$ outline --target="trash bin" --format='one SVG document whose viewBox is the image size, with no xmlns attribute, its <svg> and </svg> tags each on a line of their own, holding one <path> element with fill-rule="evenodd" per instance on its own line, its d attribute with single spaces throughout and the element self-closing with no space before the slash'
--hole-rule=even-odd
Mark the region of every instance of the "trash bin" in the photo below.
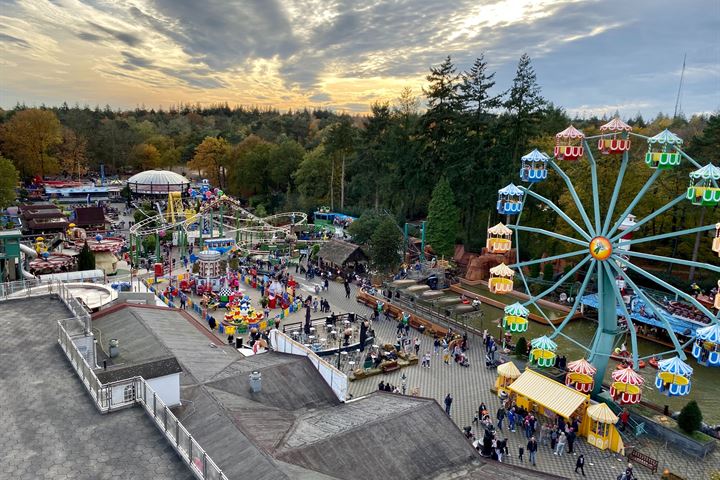
<svg viewBox="0 0 720 480">
<path fill-rule="evenodd" d="M 250 387 L 252 392 L 257 393 L 261 391 L 261 380 L 262 376 L 260 372 L 254 371 L 249 375 Z"/>
</svg>

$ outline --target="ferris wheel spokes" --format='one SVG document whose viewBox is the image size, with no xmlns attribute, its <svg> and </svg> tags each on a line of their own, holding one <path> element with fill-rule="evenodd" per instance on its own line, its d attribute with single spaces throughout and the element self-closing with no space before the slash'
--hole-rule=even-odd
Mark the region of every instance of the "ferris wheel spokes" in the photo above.
<svg viewBox="0 0 720 480">
<path fill-rule="evenodd" d="M 585 278 L 582 283 L 580 288 L 577 293 L 575 299 L 573 306 L 568 314 L 557 328 L 551 323 L 554 331 L 550 336 L 551 339 L 555 338 L 562 330 L 571 319 L 579 306 L 583 295 L 587 287 L 596 267 L 597 261 L 593 259 Z"/>
<path fill-rule="evenodd" d="M 516 232 L 521 231 L 526 231 L 526 232 L 542 234 L 548 236 L 571 243 L 587 247 L 589 246 L 589 242 L 585 241 L 546 230 L 534 227 L 530 227 L 519 225 L 513 225 L 511 224 L 506 226 Z M 516 237 L 516 244 L 518 239 Z"/>
<path fill-rule="evenodd" d="M 610 230 L 605 232 L 602 236 L 609 237 L 614 234 L 627 217 L 642 199 L 648 190 L 660 175 L 663 170 L 655 170 L 624 211 Z M 609 211 L 607 215 L 612 216 L 614 212 Z"/>
<path fill-rule="evenodd" d="M 614 213 L 617 200 L 619 193 L 629 161 L 629 151 L 626 150 L 623 154 L 620 170 L 618 174 L 610 203 L 607 210 L 604 224 L 600 234 L 602 237 L 607 235 L 610 222 Z"/>
<path fill-rule="evenodd" d="M 585 138 L 583 141 L 591 167 L 591 177 L 593 188 L 593 202 L 595 222 L 595 231 L 600 232 L 601 230 L 601 219 L 599 199 L 599 189 L 597 175 L 597 165 L 591 150 Z"/>
<path fill-rule="evenodd" d="M 717 316 L 704 306 L 698 302 L 695 298 L 652 274 L 642 269 L 618 255 L 612 254 L 611 257 L 615 260 L 620 262 L 632 270 L 648 279 L 653 281 L 671 291 L 681 297 L 682 297 L 692 304 L 703 313 L 710 318 L 711 322 L 720 323 Z"/>
<path fill-rule="evenodd" d="M 587 214 L 583 204 L 582 204 L 570 179 L 564 171 L 559 166 L 552 158 L 549 162 L 550 166 L 562 177 L 565 182 L 572 197 L 575 202 L 576 206 L 580 213 L 587 228 L 591 235 L 596 236 L 597 234 Z"/>
<path fill-rule="evenodd" d="M 696 233 L 699 233 L 717 229 L 716 225 L 709 225 L 662 234 L 634 239 L 628 240 L 623 240 L 617 243 L 618 247 L 635 245 L 635 244 L 658 240 Z"/>
<path fill-rule="evenodd" d="M 523 186 L 517 187 L 524 192 L 534 197 L 544 203 L 551 208 L 572 227 L 578 233 L 588 241 L 588 242 L 592 240 L 592 237 L 586 232 L 574 221 L 568 216 L 554 203 L 548 199 L 543 196 L 538 194 Z"/>
<path fill-rule="evenodd" d="M 686 360 L 687 357 L 674 331 L 666 318 L 657 311 L 654 304 L 626 273 L 620 268 L 613 264 L 611 267 L 624 279 L 626 283 L 632 287 L 635 292 L 643 301 L 647 307 L 654 314 L 656 318 L 664 323 L 667 331 L 675 348 L 675 350 L 682 360 Z"/>
<path fill-rule="evenodd" d="M 631 340 L 631 351 L 633 362 L 633 367 L 636 371 L 639 368 L 638 363 L 637 334 L 634 327 L 631 316 L 623 299 L 619 288 L 614 288 L 613 291 L 616 299 L 621 308 L 625 318 L 626 318 L 628 330 L 630 332 Z M 611 277 L 615 277 L 615 275 L 612 271 L 610 265 L 604 261 L 602 266 L 606 271 L 607 275 Z"/>
<path fill-rule="evenodd" d="M 556 260 L 576 256 L 583 254 L 587 254 L 587 248 L 571 252 L 543 258 L 508 265 L 508 267 L 513 268 L 521 268 L 527 266 Z"/>
<path fill-rule="evenodd" d="M 680 155 L 691 163 L 694 167 L 699 169 L 703 166 L 702 165 L 698 163 L 698 162 L 688 155 L 680 148 L 676 145 L 673 145 L 673 147 Z"/>
<path fill-rule="evenodd" d="M 638 221 L 623 231 L 614 234 L 610 239 L 611 243 L 617 241 L 620 237 L 628 234 L 631 232 L 635 231 L 641 226 L 670 209 L 679 203 L 686 199 L 686 194 L 684 191 L 683 193 L 657 210 Z M 613 229 L 609 235 L 614 233 L 615 229 Z M 655 172 L 661 171 L 659 169 Z"/>
<path fill-rule="evenodd" d="M 649 254 L 629 250 L 623 252 L 623 255 L 631 257 L 636 257 L 645 259 L 671 263 L 680 265 L 706 269 L 720 273 L 720 267 L 701 262 L 678 259 L 669 257 Z"/>
<path fill-rule="evenodd" d="M 550 293 L 554 291 L 581 268 L 589 261 L 591 260 L 591 257 L 586 257 L 554 283 L 554 284 L 544 291 L 537 295 L 530 295 L 530 299 L 522 304 L 525 307 L 530 304 L 533 304 L 537 307 L 536 301 L 542 299 Z"/>
</svg>

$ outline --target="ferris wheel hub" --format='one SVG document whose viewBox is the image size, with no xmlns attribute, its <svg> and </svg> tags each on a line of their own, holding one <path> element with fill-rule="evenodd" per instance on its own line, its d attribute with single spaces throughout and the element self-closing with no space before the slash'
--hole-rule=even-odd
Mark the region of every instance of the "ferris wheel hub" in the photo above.
<svg viewBox="0 0 720 480">
<path fill-rule="evenodd" d="M 594 259 L 602 261 L 608 259 L 612 253 L 612 246 L 610 242 L 606 237 L 599 236 L 592 239 L 589 245 L 590 254 Z"/>
</svg>

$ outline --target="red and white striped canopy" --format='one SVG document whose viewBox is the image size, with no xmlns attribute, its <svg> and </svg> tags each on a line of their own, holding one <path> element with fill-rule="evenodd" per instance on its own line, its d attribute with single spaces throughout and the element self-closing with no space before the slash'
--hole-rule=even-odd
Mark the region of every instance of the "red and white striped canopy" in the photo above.
<svg viewBox="0 0 720 480">
<path fill-rule="evenodd" d="M 600 129 L 601 132 L 607 132 L 605 131 L 611 132 L 632 131 L 632 127 L 627 124 L 621 120 L 617 116 L 609 122 L 601 126 Z"/>
<path fill-rule="evenodd" d="M 611 376 L 614 381 L 623 383 L 631 385 L 641 385 L 644 383 L 644 379 L 630 367 L 619 369 L 612 372 Z"/>
<path fill-rule="evenodd" d="M 598 370 L 585 359 L 581 357 L 581 359 L 571 362 L 567 364 L 567 369 L 572 372 L 579 373 L 586 375 L 593 376 L 596 372 Z"/>
<path fill-rule="evenodd" d="M 556 134 L 556 138 L 584 138 L 584 134 L 581 131 L 577 130 L 574 126 L 570 125 L 569 127 L 562 131 Z"/>
</svg>

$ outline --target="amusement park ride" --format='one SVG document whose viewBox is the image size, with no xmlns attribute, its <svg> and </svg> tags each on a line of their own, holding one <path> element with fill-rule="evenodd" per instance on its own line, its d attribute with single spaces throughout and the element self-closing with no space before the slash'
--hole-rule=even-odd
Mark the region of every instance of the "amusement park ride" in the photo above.
<svg viewBox="0 0 720 480">
<path fill-rule="evenodd" d="M 640 402 L 642 379 L 635 371 L 643 359 L 638 357 L 636 333 L 630 313 L 620 291 L 619 282 L 630 286 L 649 311 L 662 323 L 673 343 L 673 349 L 658 356 L 675 355 L 657 363 L 658 371 L 655 384 L 665 395 L 685 395 L 689 393 L 692 368 L 686 364 L 684 348 L 693 343 L 692 354 L 702 365 L 720 367 L 720 323 L 718 316 L 692 296 L 678 289 L 633 263 L 633 258 L 681 265 L 720 273 L 718 265 L 631 251 L 631 245 L 716 230 L 712 249 L 720 254 L 720 223 L 633 239 L 631 233 L 685 200 L 699 207 L 720 205 L 720 168 L 712 164 L 702 166 L 681 149 L 682 140 L 667 129 L 652 138 L 631 132 L 633 128 L 617 118 L 600 127 L 600 135 L 588 137 L 572 126 L 557 134 L 553 158 L 535 149 L 521 159 L 520 179 L 531 184 L 527 187 L 510 184 L 498 191 L 497 211 L 508 218 L 515 215 L 515 223 L 506 226 L 501 223 L 488 230 L 488 251 L 502 254 L 512 248 L 512 230 L 519 259 L 520 232 L 539 234 L 579 247 L 570 252 L 535 260 L 523 261 L 510 265 L 501 264 L 491 270 L 489 288 L 493 293 L 506 294 L 513 290 L 514 278 L 517 273 L 530 299 L 506 307 L 502 326 L 508 332 L 515 333 L 527 331 L 528 305 L 532 304 L 547 319 L 538 301 L 572 278 L 583 267 L 587 272 L 570 310 L 558 326 L 548 321 L 554 333 L 531 340 L 530 361 L 540 367 L 550 367 L 555 364 L 557 344 L 553 339 L 561 335 L 584 350 L 588 358 L 569 363 L 566 383 L 583 392 L 599 393 L 617 335 L 624 333 L 617 321 L 619 316 L 626 319 L 632 345 L 631 366 L 613 371 L 610 395 L 621 404 Z M 710 320 L 708 326 L 698 329 L 694 337 L 682 344 L 659 308 L 628 274 L 629 270 L 688 301 Z M 626 221 L 632 211 L 664 171 L 680 167 L 683 162 L 692 166 L 689 186 L 685 192 L 643 218 L 633 222 Z M 634 138 L 648 143 L 645 162 L 654 172 L 622 213 L 615 217 L 615 209 L 630 159 L 630 148 Z M 598 289 L 598 324 L 590 346 L 583 345 L 563 331 L 578 309 L 582 296 L 593 278 Z M 551 286 L 538 295 L 531 294 L 523 267 L 571 257 L 584 257 Z M 543 204 L 563 219 L 578 235 L 573 237 L 521 224 L 523 208 L 530 198 Z M 554 203 L 533 190 L 533 185 L 547 178 L 550 166 L 563 180 L 585 226 L 579 225 Z M 589 140 L 597 140 L 597 150 L 602 155 L 616 155 L 619 161 L 619 171 L 606 212 L 601 211 L 597 164 Z M 590 218 L 571 180 L 556 161 L 577 162 L 585 157 L 590 165 L 593 207 Z"/>
<path fill-rule="evenodd" d="M 165 212 L 159 211 L 157 215 L 149 217 L 133 225 L 130 229 L 130 250 L 133 264 L 137 266 L 143 237 L 155 237 L 156 258 L 160 257 L 160 239 L 170 234 L 179 247 L 181 255 L 187 255 L 189 246 L 197 238 L 201 249 L 210 247 L 223 253 L 229 250 L 253 252 L 253 246 L 258 243 L 293 242 L 297 239 L 294 231 L 297 226 L 307 224 L 307 214 L 300 212 L 290 212 L 277 214 L 262 218 L 256 216 L 247 210 L 236 200 L 226 195 L 219 189 L 210 190 L 204 186 L 200 190 L 188 189 L 191 198 L 200 202 L 200 207 L 197 212 L 191 208 L 186 208 L 178 192 L 171 192 L 168 197 L 168 206 Z"/>
</svg>

